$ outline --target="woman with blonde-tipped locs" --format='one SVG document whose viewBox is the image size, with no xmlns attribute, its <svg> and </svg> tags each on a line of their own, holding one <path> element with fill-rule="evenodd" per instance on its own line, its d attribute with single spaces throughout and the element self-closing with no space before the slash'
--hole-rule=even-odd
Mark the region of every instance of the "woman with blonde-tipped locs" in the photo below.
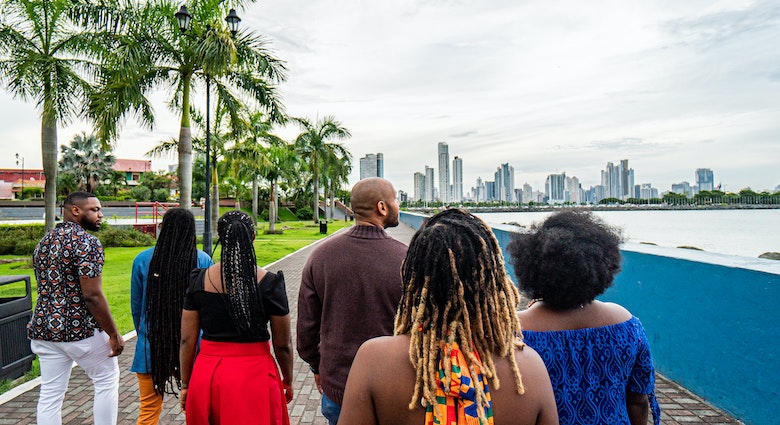
<svg viewBox="0 0 780 425">
<path fill-rule="evenodd" d="M 500 248 L 489 227 L 482 220 L 462 210 L 450 209 L 434 216 L 413 237 L 401 270 L 403 291 L 395 326 L 395 336 L 375 338 L 364 343 L 358 352 L 349 374 L 339 425 L 364 424 L 517 424 L 557 424 L 557 413 L 549 377 L 540 358 L 531 348 L 524 346 L 519 322 L 514 314 L 518 301 L 518 293 L 506 273 Z"/>
</svg>

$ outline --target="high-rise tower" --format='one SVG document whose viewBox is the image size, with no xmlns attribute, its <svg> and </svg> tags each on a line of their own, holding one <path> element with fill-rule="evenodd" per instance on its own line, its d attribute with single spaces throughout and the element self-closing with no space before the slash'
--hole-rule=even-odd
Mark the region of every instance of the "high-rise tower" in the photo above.
<svg viewBox="0 0 780 425">
<path fill-rule="evenodd" d="M 434 199 L 434 169 L 425 165 L 425 196 L 424 200 L 431 203 Z"/>
<path fill-rule="evenodd" d="M 453 183 L 452 202 L 459 202 L 463 201 L 463 179 L 462 158 L 455 156 L 453 160 Z"/>
<path fill-rule="evenodd" d="M 711 169 L 707 168 L 700 168 L 695 170 L 695 179 L 698 191 L 710 191 L 714 190 L 714 175 Z"/>
<path fill-rule="evenodd" d="M 507 202 L 515 202 L 514 172 L 514 168 L 507 163 L 505 163 L 500 165 L 494 175 L 495 182 L 496 200 Z"/>
<path fill-rule="evenodd" d="M 445 203 L 450 202 L 450 180 L 449 157 L 448 146 L 446 142 L 440 142 L 438 145 L 438 161 L 439 183 L 439 196 L 441 201 Z"/>
<path fill-rule="evenodd" d="M 376 154 L 368 154 L 364 157 L 360 158 L 360 180 L 367 178 L 372 177 L 384 177 L 383 168 L 383 153 L 378 153 Z"/>
<path fill-rule="evenodd" d="M 426 191 L 425 176 L 423 173 L 417 172 L 414 175 L 414 201 L 427 201 Z"/>
</svg>

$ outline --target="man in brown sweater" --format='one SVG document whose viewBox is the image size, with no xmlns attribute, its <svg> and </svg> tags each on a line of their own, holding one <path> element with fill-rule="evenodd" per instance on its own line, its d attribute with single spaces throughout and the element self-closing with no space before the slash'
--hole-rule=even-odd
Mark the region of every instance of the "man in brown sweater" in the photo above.
<svg viewBox="0 0 780 425">
<path fill-rule="evenodd" d="M 390 182 L 381 178 L 370 178 L 359 181 L 351 190 L 351 200 L 356 223 L 352 228 L 321 243 L 311 255 L 303 269 L 298 302 L 297 349 L 301 358 L 309 364 L 322 397 L 322 412 L 331 425 L 335 425 L 338 420 L 348 373 L 355 355 L 361 344 L 370 338 L 393 334 L 394 318 L 401 294 L 400 268 L 408 247 L 388 235 L 383 229 L 398 226 L 399 207 L 394 188 Z"/>
</svg>

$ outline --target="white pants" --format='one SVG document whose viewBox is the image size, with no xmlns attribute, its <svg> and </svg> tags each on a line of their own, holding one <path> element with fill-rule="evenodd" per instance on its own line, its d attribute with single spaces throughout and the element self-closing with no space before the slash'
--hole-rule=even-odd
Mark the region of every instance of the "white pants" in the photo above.
<svg viewBox="0 0 780 425">
<path fill-rule="evenodd" d="M 39 357 L 41 376 L 40 394 L 37 407 L 37 425 L 62 425 L 61 413 L 62 405 L 67 389 L 72 367 L 74 361 L 81 367 L 92 381 L 94 386 L 94 397 L 93 412 L 95 425 L 113 425 L 117 424 L 118 402 L 119 372 L 117 357 L 108 357 L 111 351 L 108 342 L 108 333 L 96 331 L 92 337 L 77 342 L 54 342 L 38 340 L 31 340 L 31 350 Z"/>
</svg>

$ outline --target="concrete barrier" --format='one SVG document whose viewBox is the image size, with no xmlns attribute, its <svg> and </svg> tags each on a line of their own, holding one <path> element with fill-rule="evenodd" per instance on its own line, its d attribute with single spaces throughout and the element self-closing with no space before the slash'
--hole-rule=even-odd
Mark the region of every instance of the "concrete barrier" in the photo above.
<svg viewBox="0 0 780 425">
<path fill-rule="evenodd" d="M 776 404 L 780 391 L 780 321 L 777 314 L 780 309 L 780 261 L 724 255 L 698 251 L 638 244 L 624 244 L 622 248 L 623 266 L 613 285 L 600 299 L 622 304 L 642 321 L 650 340 L 655 366 L 658 371 L 714 405 L 750 424 L 777 424 Z M 491 224 L 498 240 L 504 250 L 516 228 Z M 402 211 L 400 220 L 416 229 L 424 222 L 425 216 Z M 507 260 L 507 271 L 514 280 L 513 270 Z"/>
</svg>

